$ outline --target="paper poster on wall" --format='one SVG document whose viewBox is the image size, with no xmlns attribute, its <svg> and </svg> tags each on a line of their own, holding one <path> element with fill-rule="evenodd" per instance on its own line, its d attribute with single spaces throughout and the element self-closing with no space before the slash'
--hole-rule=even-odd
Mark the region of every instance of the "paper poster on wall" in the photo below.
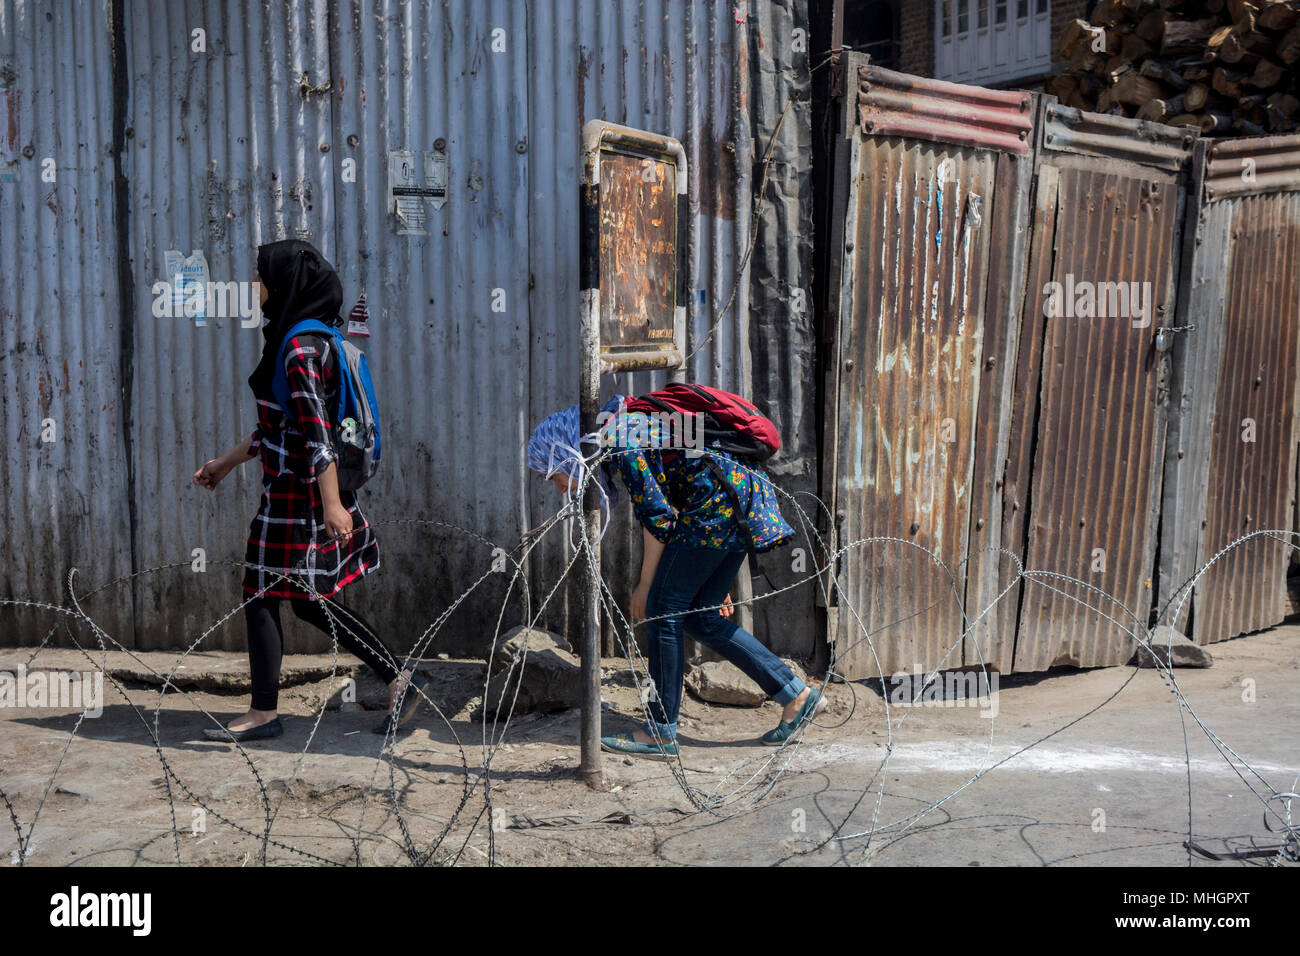
<svg viewBox="0 0 1300 956">
<path fill-rule="evenodd" d="M 206 297 L 209 281 L 209 268 L 202 250 L 194 249 L 189 257 L 184 257 L 178 249 L 165 251 L 164 258 L 172 302 L 172 315 L 192 317 L 197 327 L 207 326 L 207 304 Z"/>
<path fill-rule="evenodd" d="M 398 235 L 427 235 L 428 205 L 438 210 L 446 203 L 447 165 L 445 153 L 437 151 L 392 150 L 389 154 L 389 211 L 398 218 Z"/>
</svg>

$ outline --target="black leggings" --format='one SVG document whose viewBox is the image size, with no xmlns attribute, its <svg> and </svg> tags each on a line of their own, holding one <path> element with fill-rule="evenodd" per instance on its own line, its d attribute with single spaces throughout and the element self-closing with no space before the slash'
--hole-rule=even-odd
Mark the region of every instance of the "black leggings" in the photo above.
<svg viewBox="0 0 1300 956">
<path fill-rule="evenodd" d="M 279 613 L 280 598 L 262 597 L 253 598 L 245 607 L 252 686 L 252 710 L 272 711 L 277 709 L 279 680 L 283 653 L 283 633 Z M 306 598 L 292 598 L 289 602 L 296 616 L 327 634 L 336 633 L 339 644 L 358 657 L 374 671 L 386 685 L 397 678 L 399 672 L 393 665 L 394 658 L 362 617 L 334 601 L 330 602 L 330 611 L 334 619 L 333 633 L 321 600 L 313 601 Z"/>
</svg>

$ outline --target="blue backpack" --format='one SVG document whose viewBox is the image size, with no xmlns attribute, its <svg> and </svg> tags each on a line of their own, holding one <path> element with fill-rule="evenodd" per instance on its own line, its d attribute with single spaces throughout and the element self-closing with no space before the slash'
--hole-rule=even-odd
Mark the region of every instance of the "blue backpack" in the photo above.
<svg viewBox="0 0 1300 956">
<path fill-rule="evenodd" d="M 355 491 L 364 485 L 377 470 L 381 455 L 381 440 L 376 399 L 365 355 L 336 328 L 314 319 L 297 322 L 286 334 L 280 346 L 272 383 L 272 393 L 287 415 L 291 393 L 283 360 L 289 343 L 294 336 L 304 333 L 318 334 L 334 341 L 339 359 L 339 397 L 337 413 L 332 425 L 338 483 L 340 490 Z"/>
</svg>

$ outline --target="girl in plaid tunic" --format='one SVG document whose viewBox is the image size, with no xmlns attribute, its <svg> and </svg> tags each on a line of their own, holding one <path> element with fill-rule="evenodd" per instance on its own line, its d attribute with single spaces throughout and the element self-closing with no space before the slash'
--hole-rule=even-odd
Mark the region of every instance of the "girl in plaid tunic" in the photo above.
<svg viewBox="0 0 1300 956">
<path fill-rule="evenodd" d="M 345 585 L 379 568 L 379 544 L 352 492 L 338 489 L 331 409 L 336 408 L 340 359 L 331 339 L 315 334 L 294 335 L 287 343 L 283 360 L 291 394 L 288 409 L 282 409 L 271 392 L 276 360 L 289 329 L 308 317 L 338 326 L 343 293 L 337 274 L 310 244 L 291 239 L 258 247 L 258 274 L 266 338 L 261 361 L 248 380 L 259 408 L 257 425 L 247 439 L 196 471 L 193 483 L 211 490 L 237 464 L 260 457 L 264 483 L 261 505 L 251 524 L 246 551 L 243 589 L 250 597 L 245 607 L 253 688 L 251 710 L 224 729 L 204 731 L 211 739 L 240 740 L 279 736 L 283 731 L 277 713 L 278 682 L 283 649 L 279 602 L 286 598 L 297 617 L 333 634 L 388 684 L 394 705 L 403 697 L 402 706 L 375 730 L 386 734 L 414 712 L 419 692 L 404 693 L 406 684 L 423 688 L 424 678 L 404 672 L 399 676 L 392 656 L 361 616 L 332 601 L 333 632 L 320 598 L 333 598 Z"/>
</svg>

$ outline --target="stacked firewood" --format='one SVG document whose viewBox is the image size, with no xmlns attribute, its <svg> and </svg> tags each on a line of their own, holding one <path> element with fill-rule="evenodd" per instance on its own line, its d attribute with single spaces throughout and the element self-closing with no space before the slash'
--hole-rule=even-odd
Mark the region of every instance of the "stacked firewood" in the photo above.
<svg viewBox="0 0 1300 956">
<path fill-rule="evenodd" d="M 1295 131 L 1300 117 L 1300 0 L 1099 0 L 1088 21 L 1074 20 L 1060 37 L 1059 54 L 1069 62 L 1068 72 L 1052 77 L 1044 88 L 1066 105 L 1093 111 L 1199 128 L 1204 135 L 1268 135 Z"/>
</svg>

